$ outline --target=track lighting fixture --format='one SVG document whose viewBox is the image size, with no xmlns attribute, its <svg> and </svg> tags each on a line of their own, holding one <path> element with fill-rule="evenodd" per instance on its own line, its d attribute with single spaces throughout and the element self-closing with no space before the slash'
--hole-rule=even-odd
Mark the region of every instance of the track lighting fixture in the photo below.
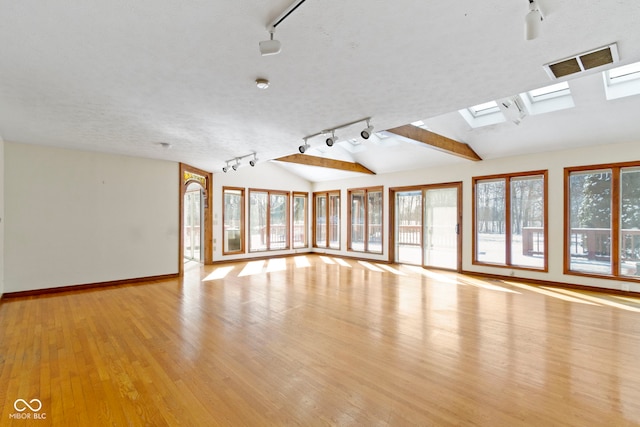
<svg viewBox="0 0 640 427">
<path fill-rule="evenodd" d="M 529 0 L 529 11 L 525 18 L 525 40 L 532 40 L 538 37 L 540 30 L 541 22 L 545 19 L 539 7 L 537 0 Z"/>
<path fill-rule="evenodd" d="M 361 133 L 362 138 L 367 139 L 370 137 L 373 132 L 373 127 L 370 123 L 371 117 L 368 117 L 341 125 L 333 128 L 327 129 L 317 133 L 308 135 L 302 139 L 306 142 L 303 145 L 299 146 L 300 153 L 304 154 L 310 146 L 307 142 L 308 139 L 321 135 L 331 135 L 330 137 L 326 138 L 325 143 L 330 147 L 334 145 L 338 140 L 338 138 L 335 134 L 336 130 L 345 128 L 351 126 L 360 122 L 366 122 L 367 126 Z"/>
<path fill-rule="evenodd" d="M 309 147 L 310 149 L 310 146 L 307 141 L 307 138 L 303 138 L 304 142 L 304 144 L 300 146 L 299 145 L 299 150 L 301 154 L 304 154 Z"/>
<path fill-rule="evenodd" d="M 363 139 L 369 139 L 369 138 L 373 132 L 373 126 L 370 125 L 370 121 L 371 120 L 367 119 L 366 120 L 367 127 L 363 130 L 361 131 L 361 135 Z"/>
<path fill-rule="evenodd" d="M 271 23 L 267 25 L 267 29 L 270 35 L 270 39 L 268 40 L 259 42 L 260 51 L 262 56 L 274 55 L 280 53 L 281 49 L 281 45 L 280 41 L 274 39 L 274 34 L 277 26 L 279 25 L 299 7 L 299 6 L 307 0 L 297 0 L 285 10 L 275 19 Z"/>
<path fill-rule="evenodd" d="M 332 147 L 334 144 L 338 139 L 335 135 L 335 130 L 332 130 L 331 133 L 332 136 L 327 138 L 326 141 L 327 146 Z"/>
<path fill-rule="evenodd" d="M 281 49 L 281 45 L 280 41 L 274 39 L 274 35 L 275 29 L 272 31 L 270 31 L 270 39 L 268 40 L 259 42 L 259 46 L 260 50 L 262 56 L 266 56 L 273 55 L 280 53 Z"/>
<path fill-rule="evenodd" d="M 229 167 L 235 171 L 241 166 L 240 160 L 253 156 L 253 158 L 249 162 L 250 166 L 254 167 L 258 163 L 257 153 L 253 152 L 246 155 L 233 158 L 225 161 L 226 165 L 221 170 L 225 173 L 229 171 Z M 231 162 L 235 162 L 231 166 L 230 165 Z"/>
</svg>

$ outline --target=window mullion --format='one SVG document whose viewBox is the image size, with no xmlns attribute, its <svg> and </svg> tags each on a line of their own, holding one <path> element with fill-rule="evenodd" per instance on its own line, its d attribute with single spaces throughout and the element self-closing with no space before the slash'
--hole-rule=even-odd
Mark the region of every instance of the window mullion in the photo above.
<svg viewBox="0 0 640 427">
<path fill-rule="evenodd" d="M 505 263 L 508 267 L 512 265 L 512 253 L 511 248 L 512 244 L 511 225 L 511 177 L 506 177 L 505 180 L 505 252 Z"/>
<path fill-rule="evenodd" d="M 620 182 L 620 177 L 621 167 L 614 167 L 612 170 L 612 186 L 611 190 L 612 194 L 611 207 L 611 246 L 610 250 L 611 262 L 611 271 L 614 276 L 620 276 L 620 241 L 621 219 L 621 211 L 620 206 L 621 202 L 620 193 L 621 189 Z"/>
</svg>

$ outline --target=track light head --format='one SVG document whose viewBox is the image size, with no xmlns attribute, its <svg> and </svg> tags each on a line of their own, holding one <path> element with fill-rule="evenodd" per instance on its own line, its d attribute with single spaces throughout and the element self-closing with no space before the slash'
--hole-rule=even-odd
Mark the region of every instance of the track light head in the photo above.
<svg viewBox="0 0 640 427">
<path fill-rule="evenodd" d="M 263 41 L 259 42 L 259 48 L 262 56 L 266 56 L 273 55 L 280 53 L 281 49 L 281 45 L 280 41 L 274 39 L 274 32 L 270 31 L 270 40 Z"/>
<path fill-rule="evenodd" d="M 541 23 L 544 19 L 543 15 L 536 0 L 529 0 L 529 11 L 525 18 L 525 40 L 532 40 L 538 37 L 540 32 L 540 27 Z"/>
<path fill-rule="evenodd" d="M 228 172 L 228 166 L 226 166 L 222 168 L 222 170 L 225 174 L 226 173 Z"/>
<path fill-rule="evenodd" d="M 335 136 L 335 132 L 333 129 L 331 132 L 332 136 L 327 138 L 326 141 L 327 146 L 331 147 L 332 146 L 333 146 L 336 141 L 337 143 L 338 138 Z"/>
<path fill-rule="evenodd" d="M 369 139 L 369 138 L 373 132 L 373 126 L 371 126 L 369 120 L 366 120 L 367 126 L 364 130 L 361 131 L 361 137 L 364 139 Z"/>
<path fill-rule="evenodd" d="M 310 145 L 307 143 L 307 139 L 305 137 L 304 140 L 304 144 L 300 146 L 299 147 L 299 152 L 302 154 L 304 154 L 309 147 L 310 149 Z"/>
<path fill-rule="evenodd" d="M 249 163 L 251 167 L 255 167 L 256 161 L 257 160 L 250 160 Z"/>
</svg>

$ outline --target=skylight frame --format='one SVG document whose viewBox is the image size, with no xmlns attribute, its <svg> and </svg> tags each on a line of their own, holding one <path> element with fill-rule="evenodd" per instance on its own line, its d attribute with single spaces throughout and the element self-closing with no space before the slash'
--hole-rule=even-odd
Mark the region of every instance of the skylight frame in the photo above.
<svg viewBox="0 0 640 427">
<path fill-rule="evenodd" d="M 640 78 L 640 62 L 637 62 L 610 69 L 604 72 L 608 85 L 614 85 L 623 83 L 635 80 Z"/>
<path fill-rule="evenodd" d="M 467 108 L 470 114 L 475 118 L 477 118 L 500 112 L 500 108 L 495 100 L 490 101 L 472 106 Z"/>
<path fill-rule="evenodd" d="M 602 72 L 603 79 L 606 98 L 608 100 L 612 100 L 640 94 L 640 62 L 636 62 Z"/>
<path fill-rule="evenodd" d="M 528 98 L 531 103 L 541 102 L 549 100 L 566 96 L 571 96 L 571 91 L 569 85 L 567 81 L 558 83 L 546 86 L 526 92 Z"/>
</svg>

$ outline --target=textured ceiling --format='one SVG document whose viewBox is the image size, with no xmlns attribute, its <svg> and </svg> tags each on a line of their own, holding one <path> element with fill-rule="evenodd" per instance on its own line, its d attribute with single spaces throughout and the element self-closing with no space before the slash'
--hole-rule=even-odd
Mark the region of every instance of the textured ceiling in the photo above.
<svg viewBox="0 0 640 427">
<path fill-rule="evenodd" d="M 617 41 L 622 64 L 640 61 L 640 2 L 620 1 L 540 0 L 546 18 L 539 39 L 524 41 L 523 26 L 527 0 L 462 0 L 455 2 L 335 0 L 308 0 L 279 26 L 275 37 L 283 43 L 281 54 L 261 58 L 257 43 L 268 38 L 265 26 L 291 4 L 291 0 L 193 1 L 109 0 L 53 2 L 0 0 L 3 23 L 0 29 L 0 135 L 7 141 L 94 150 L 186 162 L 210 171 L 219 171 L 225 160 L 255 151 L 262 161 L 297 152 L 303 136 L 371 115 L 376 130 L 393 128 L 422 118 L 435 131 L 469 144 L 484 158 L 602 143 L 639 140 L 640 122 L 633 115 L 640 103 L 636 97 L 606 103 L 596 73 L 580 79 L 572 89 L 576 97 L 576 109 L 526 118 L 519 127 L 509 123 L 473 130 L 454 112 L 461 108 L 551 84 L 541 65 Z M 426 147 L 383 140 L 366 142 L 360 152 L 342 142 L 315 154 L 356 161 L 379 173 L 420 167 L 426 161 L 452 161 Z M 257 77 L 269 78 L 271 85 L 266 91 L 255 88 Z M 356 137 L 358 128 L 347 128 L 341 137 Z M 308 141 L 317 148 L 324 144 L 320 137 Z M 323 180 L 322 173 L 307 176 L 309 180 Z M 161 148 L 163 141 L 172 145 L 170 149 Z M 299 166 L 288 168 L 303 175 Z"/>
</svg>

